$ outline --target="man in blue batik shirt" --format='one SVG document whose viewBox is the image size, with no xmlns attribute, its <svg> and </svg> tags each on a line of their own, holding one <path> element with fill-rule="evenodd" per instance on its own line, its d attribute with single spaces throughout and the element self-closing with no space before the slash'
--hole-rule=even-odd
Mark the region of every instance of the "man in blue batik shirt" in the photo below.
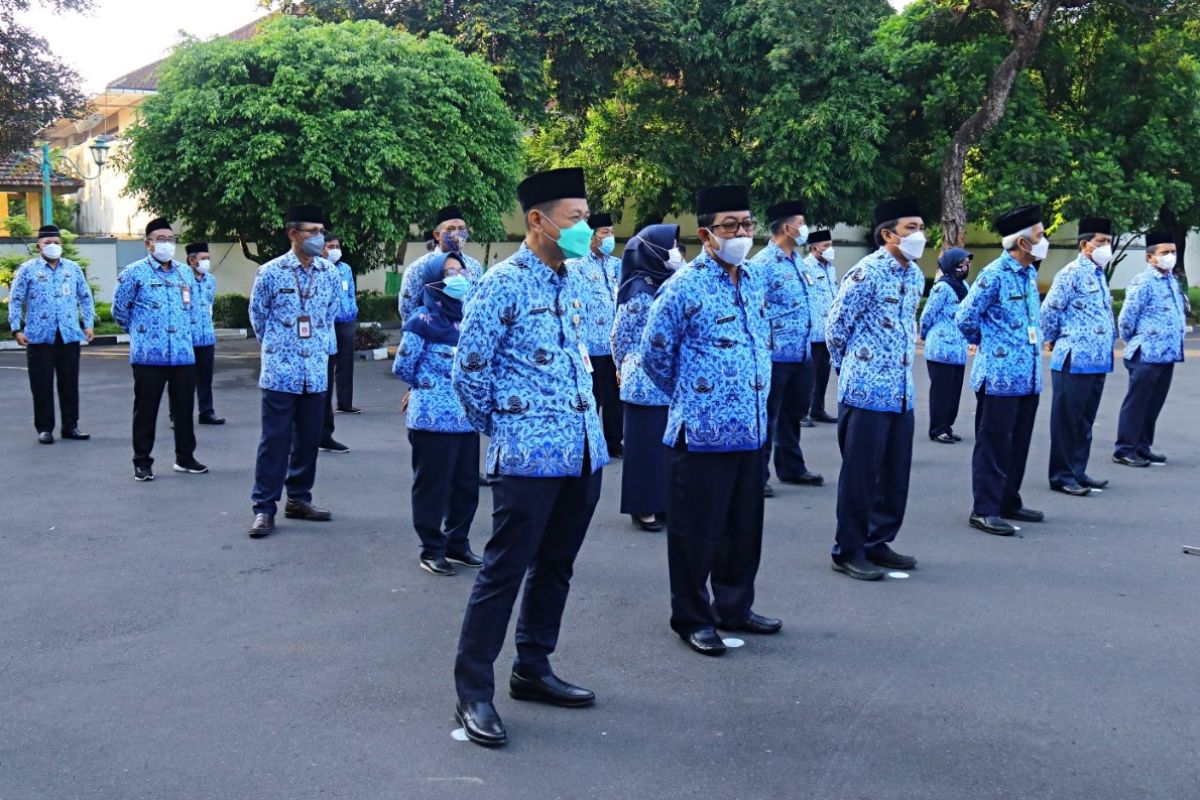
<svg viewBox="0 0 1200 800">
<path fill-rule="evenodd" d="M 874 238 L 880 249 L 862 260 L 846 274 L 830 309 L 825 333 L 833 367 L 838 371 L 838 439 L 843 458 L 838 485 L 836 537 L 832 553 L 832 568 L 860 580 L 880 580 L 888 569 L 912 569 L 917 560 L 890 548 L 902 524 L 906 509 L 911 468 L 915 397 L 912 367 L 915 356 L 916 312 L 925 281 L 916 261 L 924 254 L 925 240 L 923 218 L 915 200 L 906 198 L 884 202 L 874 209 Z"/>
<path fill-rule="evenodd" d="M 351 448 L 333 438 L 335 427 L 334 394 L 336 388 L 337 400 L 337 413 L 360 414 L 362 410 L 353 406 L 353 382 L 358 309 L 356 295 L 356 286 L 352 268 L 342 260 L 342 243 L 339 237 L 331 231 L 326 231 L 324 257 L 334 266 L 338 283 L 338 298 L 339 306 L 334 325 L 336 353 L 330 356 L 325 422 L 320 447 L 321 452 L 348 453 Z"/>
<path fill-rule="evenodd" d="M 158 218 L 147 224 L 145 242 L 147 257 L 128 266 L 119 274 L 112 307 L 113 318 L 130 336 L 130 360 L 134 376 L 133 439 L 135 481 L 144 482 L 154 480 L 151 454 L 155 439 L 158 412 L 164 388 L 168 391 L 171 416 L 174 420 L 175 460 L 174 471 L 201 475 L 209 470 L 194 458 L 195 442 L 193 416 L 196 373 L 193 340 L 193 304 L 197 302 L 190 270 L 173 260 L 176 249 L 176 238 L 166 219 Z"/>
<path fill-rule="evenodd" d="M 265 537 L 274 530 L 277 504 L 286 485 L 285 517 L 313 521 L 329 521 L 332 513 L 311 503 L 319 444 L 325 417 L 329 373 L 328 360 L 338 350 L 333 325 L 341 308 L 337 270 L 324 256 L 326 220 L 324 209 L 313 205 L 300 205 L 289 209 L 285 219 L 290 251 L 260 267 L 251 293 L 250 316 L 256 337 L 262 345 L 261 388 L 261 436 L 257 454 L 252 500 L 255 517 L 248 534 L 253 538 Z"/>
<path fill-rule="evenodd" d="M 213 308 L 216 295 L 216 279 L 211 273 L 211 262 L 208 242 L 194 242 L 186 246 L 187 264 L 189 268 L 193 295 L 192 312 L 193 347 L 196 361 L 196 392 L 198 407 L 198 423 L 204 425 L 221 425 L 226 421 L 215 414 L 212 384 L 214 375 L 216 338 L 213 317 Z"/>
<path fill-rule="evenodd" d="M 1040 522 L 1045 518 L 1042 512 L 1024 507 L 1020 494 L 1042 383 L 1041 351 L 1036 266 L 1050 251 L 1039 205 L 1027 205 L 1006 212 L 995 222 L 1005 253 L 982 270 L 955 314 L 955 321 L 968 343 L 978 346 L 970 374 L 970 384 L 977 397 L 974 449 L 972 463 L 973 507 L 968 524 L 987 533 L 1011 537 L 1017 529 L 1007 521 Z"/>
<path fill-rule="evenodd" d="M 755 580 L 760 562 L 764 507 L 762 475 L 767 422 L 766 403 L 771 376 L 769 325 L 765 315 L 765 279 L 745 263 L 756 227 L 746 186 L 716 186 L 699 191 L 696 208 L 702 250 L 699 256 L 662 286 L 650 310 L 639 348 L 643 370 L 670 400 L 663 443 L 668 446 L 668 558 L 671 598 L 671 629 L 696 652 L 717 657 L 727 650 L 717 628 L 759 634 L 775 634 L 783 622 L 754 613 Z"/>
<path fill-rule="evenodd" d="M 1084 218 L 1079 224 L 1078 240 L 1079 256 L 1056 275 L 1040 311 L 1041 330 L 1044 342 L 1053 347 L 1050 366 L 1053 395 L 1051 404 L 1049 478 L 1051 489 L 1073 496 L 1082 496 L 1104 489 L 1108 481 L 1094 479 L 1087 474 L 1093 428 L 1107 374 L 1113 370 L 1113 351 L 1116 335 L 1111 296 L 1104 269 L 1112 260 L 1112 222 L 1101 218 Z"/>
<path fill-rule="evenodd" d="M 10 288 L 8 315 L 10 328 L 17 342 L 26 348 L 27 369 L 34 407 L 34 420 L 40 444 L 54 443 L 54 392 L 56 379 L 62 422 L 63 439 L 85 440 L 91 437 L 77 427 L 79 413 L 78 380 L 81 341 L 92 342 L 95 311 L 93 298 L 86 277 L 78 264 L 62 257 L 63 248 L 61 234 L 56 226 L 46 225 L 39 228 L 37 243 L 39 257 L 25 262 L 17 270 Z"/>
<path fill-rule="evenodd" d="M 595 694 L 556 677 L 548 661 L 556 646 L 574 564 L 600 495 L 602 467 L 609 461 L 594 399 L 584 321 L 588 291 L 583 274 L 566 266 L 566 258 L 586 255 L 592 238 L 582 169 L 560 169 L 530 176 L 517 187 L 525 217 L 526 239 L 515 255 L 489 270 L 470 291 L 464 313 L 451 380 L 473 427 L 490 438 L 486 461 L 488 473 L 500 475 L 493 489 L 493 530 L 465 612 L 455 665 L 456 716 L 471 741 L 488 747 L 504 744 L 508 734 L 494 707 L 494 663 L 502 647 L 515 600 L 524 579 L 523 601 L 516 627 L 516 657 L 508 685 L 512 698 L 568 707 L 592 705 Z"/>
<path fill-rule="evenodd" d="M 621 261 L 612 255 L 615 248 L 615 238 L 611 215 L 602 213 L 592 213 L 588 220 L 593 233 L 587 256 L 567 262 L 569 268 L 578 270 L 585 276 L 589 294 L 585 302 L 585 336 L 593 368 L 593 390 L 601 417 L 605 440 L 610 457 L 619 458 L 623 456 L 623 405 L 620 399 L 616 367 L 612 358 L 611 340 Z"/>
<path fill-rule="evenodd" d="M 751 271 L 763 277 L 766 288 L 766 315 L 770 326 L 771 356 L 771 387 L 768 399 L 767 444 L 763 461 L 764 497 L 773 496 L 774 492 L 769 482 L 772 445 L 777 476 L 782 483 L 818 486 L 823 483 L 823 476 L 808 470 L 801 447 L 801 430 L 809 411 L 813 395 L 813 365 L 811 355 L 812 322 L 810 293 L 816 282 L 813 276 L 803 265 L 803 247 L 808 238 L 808 228 L 805 223 L 803 202 L 791 201 L 768 207 L 767 214 L 772 237 L 768 245 L 748 264 Z"/>
<path fill-rule="evenodd" d="M 1146 269 L 1134 277 L 1128 285 L 1118 322 L 1121 337 L 1126 341 L 1124 363 L 1129 374 L 1128 389 L 1120 410 L 1117 439 L 1113 456 L 1114 462 L 1131 467 L 1164 466 L 1167 460 L 1166 456 L 1152 451 L 1157 419 L 1164 405 L 1171 384 L 1175 363 L 1184 361 L 1184 338 L 1187 328 L 1187 302 L 1173 272 L 1177 262 L 1177 247 L 1171 231 L 1155 231 L 1146 234 Z"/>
<path fill-rule="evenodd" d="M 431 234 L 435 245 L 430 252 L 439 254 L 454 253 L 460 256 L 464 267 L 463 275 L 473 282 L 477 281 L 485 272 L 479 262 L 463 251 L 470 237 L 469 229 L 464 217 L 464 212 L 457 206 L 447 206 L 438 211 L 435 218 L 435 226 Z M 413 312 L 422 305 L 424 293 L 419 277 L 430 254 L 426 254 L 416 260 L 406 268 L 402 281 L 398 304 L 401 320 L 406 322 Z"/>
<path fill-rule="evenodd" d="M 810 253 L 804 260 L 804 267 L 814 280 L 809 293 L 812 323 L 812 337 L 811 346 L 814 376 L 812 397 L 808 417 L 812 422 L 837 423 L 837 417 L 826 412 L 825 399 L 830 373 L 830 356 L 825 337 L 825 331 L 829 309 L 838 290 L 838 280 L 834 264 L 835 252 L 831 230 L 818 230 L 810 233 L 807 244 Z"/>
</svg>

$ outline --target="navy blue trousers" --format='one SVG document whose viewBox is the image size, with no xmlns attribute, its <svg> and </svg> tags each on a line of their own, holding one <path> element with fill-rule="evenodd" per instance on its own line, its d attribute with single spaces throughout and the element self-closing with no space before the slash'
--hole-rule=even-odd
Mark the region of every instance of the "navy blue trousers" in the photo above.
<svg viewBox="0 0 1200 800">
<path fill-rule="evenodd" d="M 1135 361 L 1126 359 L 1124 363 L 1129 374 L 1128 388 L 1121 407 L 1114 456 L 1119 457 L 1146 457 L 1151 453 L 1157 420 L 1165 403 L 1173 377 L 1174 363 L 1156 364 L 1141 363 L 1139 353 L 1135 353 Z"/>
<path fill-rule="evenodd" d="M 622 479 L 620 513 L 634 515 L 665 514 L 667 510 L 667 460 L 669 448 L 662 443 L 668 416 L 668 406 L 642 406 L 626 402 L 624 433 L 625 458 L 622 467 Z"/>
<path fill-rule="evenodd" d="M 931 361 L 927 361 L 927 367 L 930 380 L 929 399 L 929 437 L 933 438 L 943 433 L 953 433 L 953 427 L 959 412 L 961 395 L 965 374 L 965 366 Z"/>
<path fill-rule="evenodd" d="M 411 490 L 413 523 L 421 543 L 421 558 L 433 558 L 466 553 L 469 549 L 469 533 L 478 505 L 479 492 L 478 469 L 480 442 L 478 433 L 450 433 L 408 429 L 413 475 Z"/>
<path fill-rule="evenodd" d="M 1069 358 L 1062 371 L 1052 371 L 1051 376 L 1053 391 L 1050 422 L 1049 482 L 1052 487 L 1083 483 L 1087 476 L 1087 466 L 1089 461 L 1093 427 L 1101 400 L 1106 374 L 1073 374 L 1069 372 L 1070 366 Z"/>
<path fill-rule="evenodd" d="M 985 516 L 994 516 L 1017 510 L 1023 506 L 1019 493 L 1025 471 L 1039 399 L 1039 395 L 1009 396 L 988 395 L 978 391 L 975 423 L 975 444 L 972 461 L 973 513 Z"/>
<path fill-rule="evenodd" d="M 729 452 L 688 452 L 682 441 L 668 452 L 668 560 L 671 596 L 671 629 L 685 636 L 699 629 L 740 624 L 750 615 L 754 599 L 754 584 L 760 562 L 764 511 L 762 472 L 766 449 Z"/>
<path fill-rule="evenodd" d="M 800 443 L 801 435 L 800 419 L 807 413 L 813 391 L 813 365 L 811 361 L 796 363 L 773 362 L 770 391 L 768 397 L 768 423 L 765 453 L 774 455 L 775 472 L 781 481 L 795 480 L 807 470 Z M 769 458 L 763 458 L 763 482 L 767 481 L 770 475 Z"/>
<path fill-rule="evenodd" d="M 516 629 L 516 657 L 513 670 L 532 679 L 550 674 L 549 656 L 555 651 L 575 561 L 601 493 L 601 471 L 590 474 L 586 456 L 582 477 L 534 478 L 501 475 L 493 490 L 493 533 L 482 554 L 484 563 L 474 583 L 464 616 L 455 665 L 456 692 L 462 702 L 490 702 L 494 696 L 494 663 L 502 647 L 516 597 L 524 579 L 524 591 Z"/>
<path fill-rule="evenodd" d="M 825 398 L 831 370 L 830 354 L 825 341 L 812 341 L 811 346 L 813 369 L 813 380 L 812 397 L 809 410 L 810 416 L 825 414 Z"/>
<path fill-rule="evenodd" d="M 913 411 L 896 412 L 876 411 L 839 404 L 838 440 L 843 460 L 838 482 L 836 535 L 832 555 L 854 557 L 880 545 L 894 541 L 905 517 L 910 477 L 915 420 Z"/>
<path fill-rule="evenodd" d="M 334 404 L 333 400 L 336 387 L 337 408 L 345 409 L 353 407 L 353 380 L 355 357 L 354 351 L 357 322 L 335 322 L 335 334 L 337 346 L 337 353 L 329 357 L 327 374 L 328 380 L 328 390 L 326 394 L 326 412 L 322 437 L 325 442 L 332 440 L 335 427 Z"/>
<path fill-rule="evenodd" d="M 263 389 L 261 404 L 261 436 L 257 454 L 252 502 L 254 513 L 275 514 L 285 485 L 289 498 L 311 503 L 320 437 L 325 414 L 326 392 L 295 394 Z"/>
</svg>

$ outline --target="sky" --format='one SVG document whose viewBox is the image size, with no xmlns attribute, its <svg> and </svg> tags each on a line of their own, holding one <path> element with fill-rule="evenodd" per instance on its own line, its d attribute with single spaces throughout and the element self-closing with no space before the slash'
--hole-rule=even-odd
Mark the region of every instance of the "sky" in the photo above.
<svg viewBox="0 0 1200 800">
<path fill-rule="evenodd" d="M 80 74 L 85 92 L 97 94 L 112 80 L 164 57 L 179 40 L 179 32 L 183 31 L 203 39 L 230 32 L 262 16 L 264 12 L 255 0 L 94 0 L 94 11 L 87 15 L 72 13 L 58 15 L 38 6 L 34 0 L 34 8 L 18 16 L 22 23 L 35 31 L 49 42 L 51 50 Z M 901 8 L 911 0 L 889 0 L 894 7 Z"/>
</svg>

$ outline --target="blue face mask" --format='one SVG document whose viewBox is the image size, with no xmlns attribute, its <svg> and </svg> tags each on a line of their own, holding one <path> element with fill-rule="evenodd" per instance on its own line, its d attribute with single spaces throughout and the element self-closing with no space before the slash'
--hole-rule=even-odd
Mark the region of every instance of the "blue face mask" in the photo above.
<svg viewBox="0 0 1200 800">
<path fill-rule="evenodd" d="M 325 245 L 325 238 L 323 234 L 318 234 L 309 237 L 302 242 L 301 247 L 302 251 L 307 255 L 313 257 L 320 256 L 324 253 Z"/>
<path fill-rule="evenodd" d="M 470 281 L 462 275 L 456 275 L 445 279 L 443 289 L 444 293 L 452 298 L 460 301 L 464 298 L 470 286 Z"/>
<path fill-rule="evenodd" d="M 615 236 L 608 236 L 601 239 L 599 247 L 600 252 L 604 255 L 611 255 L 615 249 Z"/>
</svg>

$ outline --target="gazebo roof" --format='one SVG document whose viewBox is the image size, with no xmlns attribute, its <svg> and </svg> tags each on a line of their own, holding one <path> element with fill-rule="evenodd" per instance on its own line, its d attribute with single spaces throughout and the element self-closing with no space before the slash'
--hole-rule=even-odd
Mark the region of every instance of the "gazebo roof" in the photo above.
<svg viewBox="0 0 1200 800">
<path fill-rule="evenodd" d="M 28 153 L 14 152 L 5 157 L 0 158 L 0 192 L 9 193 L 23 193 L 42 190 L 42 179 L 39 156 L 27 157 Z M 83 180 L 52 170 L 50 180 L 52 194 L 69 194 L 77 191 L 84 186 Z"/>
</svg>

